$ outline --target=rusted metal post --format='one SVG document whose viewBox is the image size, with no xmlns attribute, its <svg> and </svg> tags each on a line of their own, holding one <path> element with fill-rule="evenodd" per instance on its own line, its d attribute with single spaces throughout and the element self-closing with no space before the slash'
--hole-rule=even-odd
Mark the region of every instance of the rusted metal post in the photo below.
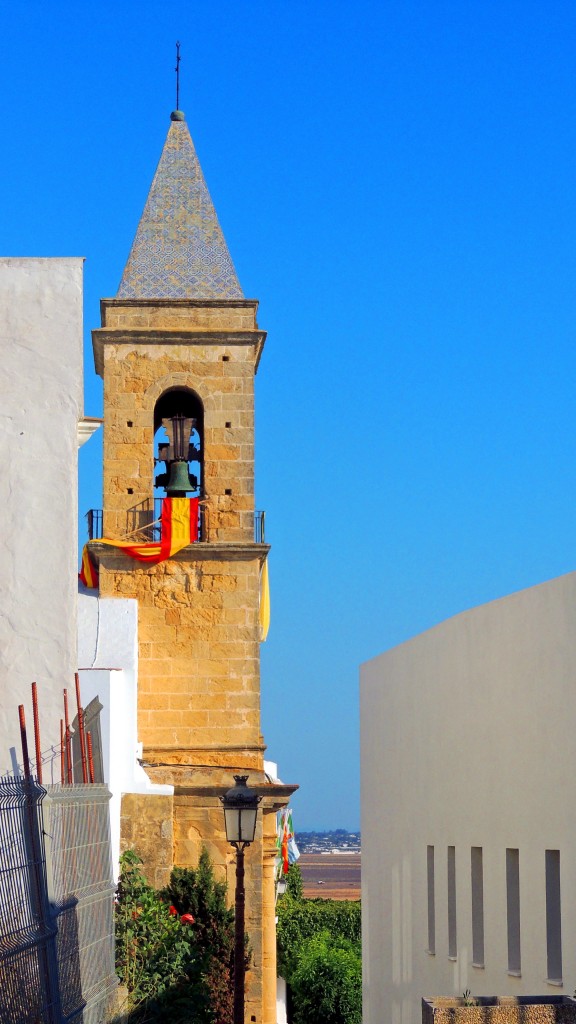
<svg viewBox="0 0 576 1024">
<path fill-rule="evenodd" d="M 37 690 L 37 682 L 31 683 L 32 691 L 33 716 L 34 726 L 35 745 L 36 761 L 36 773 L 38 782 L 41 784 L 43 780 L 42 775 L 42 764 L 39 720 Z"/>
<path fill-rule="evenodd" d="M 28 747 L 24 706 L 20 704 L 18 708 L 19 716 L 21 738 L 23 761 L 24 773 L 26 780 L 30 780 L 30 767 Z"/>
<path fill-rule="evenodd" d="M 84 729 L 84 724 L 83 711 L 81 703 L 80 686 L 79 675 L 77 671 L 75 675 L 76 697 L 77 705 L 78 725 L 82 767 L 83 783 L 88 783 L 88 773 L 86 753 L 86 741 Z"/>
<path fill-rule="evenodd" d="M 61 759 L 61 784 L 64 785 L 65 783 L 65 742 L 64 723 L 63 719 L 60 719 L 60 733 Z"/>
<path fill-rule="evenodd" d="M 71 738 L 69 720 L 67 688 L 63 692 L 64 696 L 65 730 L 66 769 L 67 779 L 68 784 L 73 784 L 73 778 L 71 748 Z"/>
<path fill-rule="evenodd" d="M 89 730 L 86 735 L 88 754 L 88 759 L 89 779 L 90 783 L 94 783 L 95 779 L 94 764 L 93 759 L 93 755 L 92 738 Z"/>
</svg>

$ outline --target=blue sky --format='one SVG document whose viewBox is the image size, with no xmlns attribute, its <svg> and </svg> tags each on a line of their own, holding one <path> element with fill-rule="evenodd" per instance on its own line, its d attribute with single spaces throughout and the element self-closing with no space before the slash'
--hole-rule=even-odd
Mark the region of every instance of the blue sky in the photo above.
<svg viewBox="0 0 576 1024">
<path fill-rule="evenodd" d="M 93 372 L 89 331 L 99 324 L 99 297 L 114 296 L 174 107 L 174 43 L 182 41 L 181 100 L 245 295 L 261 299 L 259 323 L 270 334 L 257 379 L 257 507 L 266 509 L 273 608 L 271 635 L 261 654 L 264 737 L 284 779 L 302 785 L 294 804 L 297 829 L 359 826 L 358 663 L 459 611 L 574 569 L 576 477 L 576 7 L 557 0 L 458 0 L 191 2 L 40 3 L 4 4 L 0 20 L 2 216 L 0 234 L 3 255 L 85 255 L 86 414 L 101 415 L 101 387 Z M 100 447 L 94 439 L 82 452 L 80 512 L 101 504 Z"/>
</svg>

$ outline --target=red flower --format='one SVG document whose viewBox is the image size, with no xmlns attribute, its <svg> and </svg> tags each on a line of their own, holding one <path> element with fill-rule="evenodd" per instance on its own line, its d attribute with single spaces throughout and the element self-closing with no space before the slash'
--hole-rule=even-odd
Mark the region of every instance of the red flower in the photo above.
<svg viewBox="0 0 576 1024">
<path fill-rule="evenodd" d="M 176 908 L 172 905 L 170 905 L 169 910 L 170 915 L 174 916 L 178 916 L 178 912 Z"/>
<path fill-rule="evenodd" d="M 195 920 L 191 913 L 185 913 L 187 914 L 183 914 L 181 918 L 181 922 L 187 924 L 191 924 L 195 923 Z"/>
</svg>

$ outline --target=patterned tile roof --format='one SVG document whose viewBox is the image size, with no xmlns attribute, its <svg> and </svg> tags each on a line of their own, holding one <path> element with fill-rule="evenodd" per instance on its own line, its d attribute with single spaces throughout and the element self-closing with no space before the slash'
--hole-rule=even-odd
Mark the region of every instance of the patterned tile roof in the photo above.
<svg viewBox="0 0 576 1024">
<path fill-rule="evenodd" d="M 166 140 L 117 294 L 117 298 L 169 298 L 226 299 L 243 298 L 242 292 L 183 114 L 174 112 Z"/>
</svg>

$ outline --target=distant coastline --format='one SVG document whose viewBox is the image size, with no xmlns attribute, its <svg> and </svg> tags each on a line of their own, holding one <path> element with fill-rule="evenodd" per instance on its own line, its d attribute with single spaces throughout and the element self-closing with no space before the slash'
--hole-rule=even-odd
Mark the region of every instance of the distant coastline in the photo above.
<svg viewBox="0 0 576 1024">
<path fill-rule="evenodd" d="M 300 853 L 312 853 L 321 854 L 325 853 L 336 854 L 359 854 L 361 850 L 361 831 L 350 832 L 343 829 L 327 831 L 307 831 L 297 832 L 295 837 Z"/>
</svg>

